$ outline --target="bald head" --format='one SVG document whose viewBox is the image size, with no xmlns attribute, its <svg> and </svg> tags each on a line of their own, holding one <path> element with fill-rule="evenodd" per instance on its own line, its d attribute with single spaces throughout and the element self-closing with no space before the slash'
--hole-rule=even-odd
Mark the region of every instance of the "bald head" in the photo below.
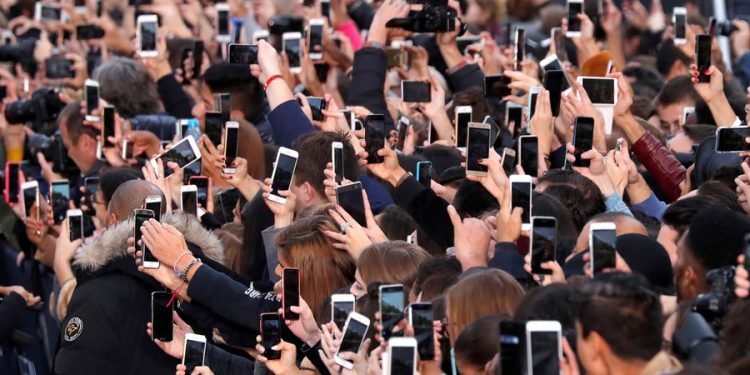
<svg viewBox="0 0 750 375">
<path fill-rule="evenodd" d="M 116 216 L 118 221 L 127 219 L 132 214 L 133 210 L 142 208 L 145 200 L 148 196 L 157 195 L 162 198 L 162 202 L 167 202 L 161 190 L 155 185 L 144 180 L 131 180 L 124 183 L 115 191 L 109 204 L 109 214 Z M 162 214 L 166 206 L 162 203 Z"/>
</svg>

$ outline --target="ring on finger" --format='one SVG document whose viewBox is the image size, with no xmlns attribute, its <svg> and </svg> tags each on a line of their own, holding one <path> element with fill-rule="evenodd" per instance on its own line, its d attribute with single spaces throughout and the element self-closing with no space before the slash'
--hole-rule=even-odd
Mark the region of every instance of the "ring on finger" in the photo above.
<svg viewBox="0 0 750 375">
<path fill-rule="evenodd" d="M 342 234 L 346 234 L 347 230 L 352 226 L 347 222 L 345 222 L 340 226 L 340 230 Z"/>
</svg>

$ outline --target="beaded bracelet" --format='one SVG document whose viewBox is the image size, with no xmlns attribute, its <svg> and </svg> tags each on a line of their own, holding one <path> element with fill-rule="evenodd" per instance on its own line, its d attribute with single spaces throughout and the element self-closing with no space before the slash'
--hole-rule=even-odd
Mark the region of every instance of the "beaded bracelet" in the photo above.
<svg viewBox="0 0 750 375">
<path fill-rule="evenodd" d="M 175 273 L 179 273 L 178 269 L 177 267 L 182 257 L 189 254 L 192 255 L 192 253 L 191 252 L 186 250 L 178 257 L 173 266 L 173 269 Z"/>
<path fill-rule="evenodd" d="M 187 283 L 188 282 L 187 278 L 187 274 L 188 274 L 190 269 L 196 264 L 198 263 L 202 263 L 201 259 L 199 258 L 194 258 L 185 268 L 184 270 L 177 273 L 177 276 L 185 282 Z"/>
</svg>

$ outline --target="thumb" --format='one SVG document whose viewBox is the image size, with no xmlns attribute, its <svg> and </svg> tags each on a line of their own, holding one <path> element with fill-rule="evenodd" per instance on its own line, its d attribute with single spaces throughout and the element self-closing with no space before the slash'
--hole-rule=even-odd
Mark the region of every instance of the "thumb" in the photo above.
<svg viewBox="0 0 750 375">
<path fill-rule="evenodd" d="M 521 217 L 523 212 L 523 208 L 521 207 L 514 207 L 511 214 L 511 218 L 516 221 L 521 221 Z"/>
<path fill-rule="evenodd" d="M 457 211 L 453 205 L 449 205 L 447 209 L 449 216 L 454 227 L 455 228 L 461 225 L 461 218 Z"/>
</svg>

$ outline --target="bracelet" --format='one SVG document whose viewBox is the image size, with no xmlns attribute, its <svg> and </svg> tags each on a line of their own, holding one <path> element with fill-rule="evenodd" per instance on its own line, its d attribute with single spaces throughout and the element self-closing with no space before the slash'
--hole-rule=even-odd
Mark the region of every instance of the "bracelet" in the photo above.
<svg viewBox="0 0 750 375">
<path fill-rule="evenodd" d="M 190 251 L 186 250 L 178 257 L 173 266 L 173 269 L 175 273 L 179 273 L 177 267 L 182 257 L 189 254 L 192 255 L 192 254 Z"/>
<path fill-rule="evenodd" d="M 170 300 L 169 301 L 166 306 L 169 307 L 170 307 L 179 294 L 179 293 L 182 289 L 184 287 L 185 283 L 184 282 L 180 284 L 180 285 L 176 290 L 172 291 Z"/>
<path fill-rule="evenodd" d="M 279 74 L 277 74 L 268 78 L 266 82 L 264 87 L 264 91 L 267 91 L 271 83 L 275 80 L 280 78 L 283 79 L 283 76 Z"/>
<path fill-rule="evenodd" d="M 185 268 L 185 269 L 177 273 L 177 277 L 181 279 L 185 282 L 187 283 L 188 282 L 187 277 L 187 275 L 192 267 L 196 264 L 198 263 L 202 263 L 201 259 L 199 258 L 194 258 Z"/>
</svg>

